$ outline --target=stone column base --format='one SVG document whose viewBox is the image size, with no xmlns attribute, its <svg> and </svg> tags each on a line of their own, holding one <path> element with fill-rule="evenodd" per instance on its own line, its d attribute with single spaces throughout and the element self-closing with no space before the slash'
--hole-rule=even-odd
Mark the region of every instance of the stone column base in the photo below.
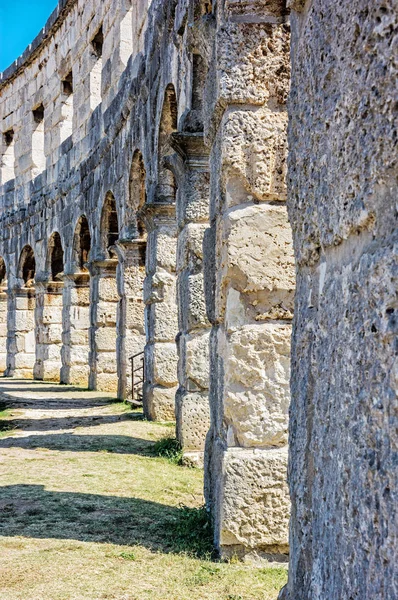
<svg viewBox="0 0 398 600">
<path fill-rule="evenodd" d="M 199 451 L 199 454 L 204 451 L 204 442 L 210 427 L 209 402 L 208 392 L 188 392 L 184 390 L 178 390 L 176 396 L 177 435 L 179 441 L 184 449 L 184 455 L 193 451 Z"/>
<path fill-rule="evenodd" d="M 287 464 L 288 454 L 287 447 L 279 449 L 254 449 L 232 448 L 223 451 L 219 449 L 219 456 L 213 456 L 211 470 L 216 492 L 212 499 L 215 531 L 215 544 L 222 560 L 236 556 L 242 559 L 255 561 L 262 560 L 286 561 L 288 552 L 288 535 L 290 503 L 287 481 Z"/>
</svg>

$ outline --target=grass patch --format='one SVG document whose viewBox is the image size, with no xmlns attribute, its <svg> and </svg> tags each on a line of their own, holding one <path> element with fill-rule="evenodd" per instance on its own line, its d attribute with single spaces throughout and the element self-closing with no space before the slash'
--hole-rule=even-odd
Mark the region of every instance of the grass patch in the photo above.
<svg viewBox="0 0 398 600">
<path fill-rule="evenodd" d="M 287 581 L 287 570 L 277 568 L 258 568 L 233 560 L 229 562 L 212 562 L 212 527 L 203 503 L 203 470 L 180 468 L 180 449 L 172 435 L 173 424 L 158 424 L 135 418 L 134 412 L 120 403 L 98 403 L 98 394 L 91 392 L 69 392 L 65 399 L 65 388 L 52 385 L 48 393 L 39 392 L 38 405 L 34 405 L 34 384 L 24 382 L 30 401 L 29 407 L 22 409 L 9 405 L 1 410 L 11 410 L 2 417 L 23 432 L 32 418 L 32 435 L 10 437 L 2 441 L 0 549 L 1 600 L 67 600 L 276 600 L 280 589 Z M 39 436 L 33 424 L 40 422 L 43 427 Z"/>
<path fill-rule="evenodd" d="M 164 437 L 156 442 L 153 447 L 153 451 L 157 456 L 165 458 L 170 462 L 177 465 L 182 465 L 183 455 L 182 449 L 180 444 L 176 438 L 172 437 Z"/>
<path fill-rule="evenodd" d="M 188 554 L 187 555 L 209 560 L 213 552 L 212 537 L 213 539 L 210 517 L 204 506 L 197 508 L 193 508 L 185 506 L 180 506 L 177 516 L 170 524 L 170 531 L 173 541 L 173 548 L 175 552 Z"/>
<path fill-rule="evenodd" d="M 8 420 L 9 417 L 12 416 L 12 411 L 8 408 L 6 404 L 0 402 L 0 439 L 5 437 L 10 434 L 14 432 L 13 423 Z"/>
<path fill-rule="evenodd" d="M 121 552 L 119 556 L 123 559 L 125 560 L 134 561 L 136 560 L 135 554 L 132 552 Z"/>
</svg>

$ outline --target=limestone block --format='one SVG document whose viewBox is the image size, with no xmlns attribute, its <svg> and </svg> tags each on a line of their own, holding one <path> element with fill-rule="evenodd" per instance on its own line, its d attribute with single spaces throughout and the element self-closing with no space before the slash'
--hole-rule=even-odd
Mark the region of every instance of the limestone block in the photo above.
<svg viewBox="0 0 398 600">
<path fill-rule="evenodd" d="M 208 225 L 206 224 L 198 224 L 188 223 L 179 234 L 177 252 L 177 270 L 181 271 L 189 266 L 193 267 L 194 266 L 201 263 L 203 256 L 203 241 L 204 233 Z"/>
<path fill-rule="evenodd" d="M 177 382 L 177 368 L 178 358 L 176 344 L 168 343 L 155 343 L 153 350 L 154 380 L 157 384 L 166 387 L 174 387 Z"/>
<path fill-rule="evenodd" d="M 23 344 L 24 348 L 24 351 L 28 353 L 33 353 L 35 352 L 36 344 L 36 339 L 35 332 L 36 331 L 32 330 L 21 336 L 24 340 Z"/>
<path fill-rule="evenodd" d="M 220 157 L 223 167 L 223 180 L 226 192 L 226 201 L 229 206 L 247 202 L 251 194 L 261 199 L 286 199 L 286 171 L 287 149 L 286 133 L 287 123 L 287 112 L 279 110 L 273 110 L 266 106 L 249 110 L 230 109 L 225 113 L 222 123 L 220 147 Z"/>
<path fill-rule="evenodd" d="M 71 325 L 77 329 L 82 330 L 80 329 L 85 329 L 89 328 L 90 324 L 90 316 L 89 307 L 73 306 L 71 309 L 70 317 Z"/>
<path fill-rule="evenodd" d="M 13 341 L 15 345 L 15 352 L 24 352 L 25 350 L 25 335 L 27 335 L 23 333 L 15 332 L 15 335 L 13 335 Z M 33 345 L 33 350 L 31 351 L 34 351 L 34 347 Z"/>
<path fill-rule="evenodd" d="M 290 325 L 264 324 L 260 325 L 248 325 L 230 335 L 225 351 L 229 357 L 224 363 L 225 372 L 224 403 L 225 418 L 229 429 L 228 434 L 231 445 L 250 447 L 281 446 L 287 443 L 288 435 L 288 413 L 290 398 L 289 382 L 290 374 L 290 345 L 291 329 Z"/>
<path fill-rule="evenodd" d="M 172 226 L 169 228 L 161 227 L 156 235 L 155 251 L 153 255 L 155 259 L 155 265 L 171 272 L 175 271 L 177 243 L 177 233 L 176 226 Z M 150 272 L 154 272 L 154 270 L 150 269 Z M 150 249 L 148 243 L 148 251 Z M 150 265 L 154 263 L 149 262 Z"/>
<path fill-rule="evenodd" d="M 279 104 L 284 104 L 288 95 L 290 66 L 289 61 L 289 27 L 282 25 L 271 25 L 267 23 L 239 23 L 229 20 L 218 28 L 216 36 L 217 57 L 212 64 L 212 70 L 206 92 L 206 100 L 210 105 L 245 104 L 265 104 L 272 98 Z M 205 114 L 205 130 L 209 131 L 211 118 L 218 115 L 209 110 Z"/>
<path fill-rule="evenodd" d="M 145 335 L 137 335 L 133 334 L 133 332 L 128 330 L 124 339 L 125 349 L 125 354 L 127 362 L 130 363 L 129 358 L 134 355 L 144 350 L 146 339 Z"/>
<path fill-rule="evenodd" d="M 210 174 L 206 171 L 188 169 L 185 174 L 183 186 L 183 190 L 181 194 L 181 202 L 178 203 L 177 208 L 178 213 L 177 215 L 178 223 L 181 228 L 185 223 L 194 222 L 207 221 L 209 210 L 209 192 Z"/>
<path fill-rule="evenodd" d="M 89 342 L 89 330 L 87 329 L 83 329 L 81 330 L 72 328 L 69 332 L 69 341 L 71 345 L 82 346 L 87 346 Z"/>
<path fill-rule="evenodd" d="M 174 341 L 179 330 L 178 323 L 177 306 L 175 302 L 169 303 L 163 302 L 150 305 L 147 309 L 149 328 L 154 341 L 161 342 Z"/>
<path fill-rule="evenodd" d="M 6 353 L 2 352 L 0 352 L 0 373 L 3 373 L 7 368 L 7 357 Z"/>
<path fill-rule="evenodd" d="M 34 329 L 35 321 L 35 316 L 33 311 L 29 310 L 17 310 L 15 313 L 15 327 L 17 331 L 28 331 Z"/>
<path fill-rule="evenodd" d="M 25 352 L 20 352 L 15 355 L 15 368 L 17 369 L 21 369 L 32 370 L 34 366 L 35 362 L 36 359 L 35 354 L 29 354 Z"/>
<path fill-rule="evenodd" d="M 145 303 L 154 302 L 160 302 L 168 298 L 172 297 L 175 292 L 175 275 L 161 268 L 159 268 L 156 273 L 151 276 L 147 277 L 144 283 L 144 299 Z"/>
<path fill-rule="evenodd" d="M 99 391 L 108 392 L 115 395 L 117 394 L 118 386 L 118 378 L 116 374 L 104 373 L 97 373 L 97 380 L 96 389 Z"/>
<path fill-rule="evenodd" d="M 252 553 L 255 555 L 279 553 L 288 553 L 288 532 L 290 505 L 287 483 L 287 449 L 247 450 L 230 448 L 225 452 L 223 460 L 222 487 L 223 491 L 220 509 L 221 518 L 220 525 L 220 537 L 221 553 L 224 558 L 234 554 L 243 555 Z"/>
<path fill-rule="evenodd" d="M 61 324 L 57 325 L 56 324 L 52 324 L 48 329 L 48 333 L 47 342 L 49 344 L 60 344 L 62 341 L 62 326 Z"/>
<path fill-rule="evenodd" d="M 22 311 L 27 310 L 31 308 L 32 299 L 29 298 L 25 295 L 21 296 L 16 296 L 15 299 L 15 310 L 18 311 Z"/>
<path fill-rule="evenodd" d="M 237 208 L 229 211 L 222 222 L 220 234 L 223 240 L 218 259 L 222 266 L 217 275 L 217 290 L 224 290 L 227 285 L 232 285 L 235 289 L 248 294 L 255 292 L 264 291 L 267 295 L 265 303 L 270 308 L 276 298 L 279 302 L 281 290 L 283 291 L 289 304 L 287 308 L 292 308 L 293 296 L 292 292 L 295 286 L 295 279 L 294 262 L 290 227 L 287 220 L 286 210 L 284 206 L 263 205 L 250 205 L 243 208 Z M 219 292 L 216 296 L 218 316 L 222 315 L 225 309 L 225 294 Z"/>
<path fill-rule="evenodd" d="M 60 360 L 61 352 L 61 345 L 59 344 L 49 344 L 45 346 L 44 352 L 44 356 L 47 360 L 54 361 L 58 361 Z"/>
<path fill-rule="evenodd" d="M 99 326 L 106 325 L 116 325 L 117 321 L 118 304 L 115 302 L 109 302 L 99 301 L 97 305 L 97 322 Z"/>
<path fill-rule="evenodd" d="M 186 373 L 186 377 L 193 381 L 202 389 L 208 389 L 209 385 L 209 379 L 210 349 L 209 345 L 210 339 L 210 333 L 209 330 L 203 333 L 192 336 L 185 336 Z"/>
<path fill-rule="evenodd" d="M 115 327 L 101 327 L 96 330 L 95 335 L 95 340 L 96 346 L 98 351 L 116 351 L 116 342 L 117 336 Z"/>
<path fill-rule="evenodd" d="M 5 337 L 0 337 L 0 353 L 2 353 L 6 352 L 7 340 L 7 338 Z"/>
<path fill-rule="evenodd" d="M 56 362 L 52 361 L 45 361 L 43 365 L 43 369 L 42 374 L 44 381 L 60 381 L 60 369 L 61 365 L 60 361 Z"/>
<path fill-rule="evenodd" d="M 97 355 L 97 373 L 117 373 L 117 358 L 115 352 L 99 352 Z"/>
<path fill-rule="evenodd" d="M 148 419 L 159 421 L 175 421 L 175 397 L 177 389 L 176 387 L 169 388 L 165 388 L 158 386 L 149 386 L 145 391 L 145 412 Z"/>
<path fill-rule="evenodd" d="M 73 345 L 70 349 L 70 355 L 69 364 L 72 366 L 76 365 L 87 364 L 88 358 L 88 346 L 79 346 Z"/>
<path fill-rule="evenodd" d="M 70 303 L 75 306 L 88 306 L 90 301 L 90 287 L 72 287 L 70 291 Z"/>
<path fill-rule="evenodd" d="M 80 386 L 87 387 L 88 383 L 89 369 L 88 365 L 71 365 L 69 369 L 69 383 L 72 385 L 76 385 Z"/>
<path fill-rule="evenodd" d="M 208 395 L 209 394 L 186 392 L 176 394 L 177 433 L 178 438 L 185 451 L 196 450 L 204 450 L 205 439 L 210 426 L 210 413 Z"/>
<path fill-rule="evenodd" d="M 145 306 L 143 300 L 140 298 L 126 298 L 126 325 L 130 330 L 134 330 L 138 332 L 143 332 L 144 328 L 144 314 Z"/>
<path fill-rule="evenodd" d="M 98 285 L 98 289 L 99 299 L 105 302 L 119 302 L 119 297 L 117 289 L 116 277 L 112 278 L 112 277 L 103 277 L 99 279 Z"/>
<path fill-rule="evenodd" d="M 179 279 L 179 299 L 182 328 L 189 331 L 199 327 L 206 327 L 208 323 L 206 311 L 203 274 L 201 273 L 190 275 L 189 272 L 184 272 Z"/>
</svg>

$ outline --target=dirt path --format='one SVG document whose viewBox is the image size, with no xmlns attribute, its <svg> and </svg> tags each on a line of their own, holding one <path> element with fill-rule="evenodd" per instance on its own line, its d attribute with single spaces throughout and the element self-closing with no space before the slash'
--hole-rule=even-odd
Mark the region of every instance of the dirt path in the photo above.
<svg viewBox="0 0 398 600">
<path fill-rule="evenodd" d="M 104 394 L 45 383 L 0 379 L 0 600 L 273 600 L 287 576 L 283 569 L 255 568 L 238 564 L 216 564 L 204 555 L 206 544 L 197 541 L 207 536 L 206 523 L 203 519 L 202 474 L 200 470 L 181 467 L 155 455 L 152 445 L 160 438 L 174 435 L 173 424 L 155 424 L 144 421 L 141 414 L 120 403 L 113 402 Z"/>
</svg>

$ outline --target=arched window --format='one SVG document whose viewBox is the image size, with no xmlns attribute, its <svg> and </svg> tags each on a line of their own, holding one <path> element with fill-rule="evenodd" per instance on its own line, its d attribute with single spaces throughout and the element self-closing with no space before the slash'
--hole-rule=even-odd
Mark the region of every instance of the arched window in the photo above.
<svg viewBox="0 0 398 600">
<path fill-rule="evenodd" d="M 106 196 L 102 212 L 101 223 L 101 243 L 103 251 L 105 252 L 106 258 L 115 258 L 116 254 L 113 248 L 119 237 L 119 233 L 118 218 L 115 199 L 112 193 L 108 192 Z"/>
<path fill-rule="evenodd" d="M 18 274 L 19 278 L 23 280 L 26 287 L 31 287 L 34 282 L 35 273 L 36 269 L 36 263 L 33 250 L 30 245 L 26 245 L 22 250 L 20 257 L 19 264 Z"/>
<path fill-rule="evenodd" d="M 142 155 L 140 151 L 136 150 L 133 156 L 132 165 L 130 173 L 129 186 L 129 212 L 128 219 L 130 223 L 136 223 L 138 237 L 142 238 L 145 234 L 145 228 L 139 216 L 139 212 L 146 203 L 146 173 Z"/>
<path fill-rule="evenodd" d="M 158 147 L 158 176 L 157 201 L 161 203 L 171 203 L 175 201 L 176 193 L 176 185 L 175 178 L 172 172 L 165 163 L 167 155 L 172 153 L 170 145 L 170 135 L 177 130 L 178 109 L 176 96 L 174 86 L 170 83 L 166 88 L 159 130 Z"/>
<path fill-rule="evenodd" d="M 64 269 L 64 254 L 61 239 L 59 234 L 60 233 L 56 232 L 51 235 L 48 246 L 48 251 L 49 265 L 51 273 L 51 277 L 52 281 L 59 281 Z"/>
<path fill-rule="evenodd" d="M 7 272 L 5 262 L 3 258 L 1 256 L 0 258 L 0 287 L 4 287 L 7 277 Z"/>
<path fill-rule="evenodd" d="M 91 237 L 88 222 L 86 216 L 82 215 L 79 219 L 76 226 L 75 231 L 73 245 L 74 259 L 76 264 L 81 271 L 86 271 L 87 269 L 86 265 L 89 259 L 89 255 L 91 247 Z"/>
</svg>

